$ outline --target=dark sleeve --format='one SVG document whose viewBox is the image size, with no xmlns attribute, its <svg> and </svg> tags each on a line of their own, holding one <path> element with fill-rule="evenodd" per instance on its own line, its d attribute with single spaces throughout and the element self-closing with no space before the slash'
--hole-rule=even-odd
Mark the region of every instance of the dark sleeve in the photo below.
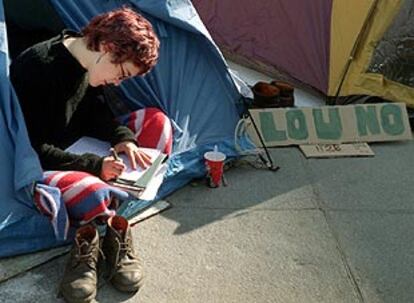
<svg viewBox="0 0 414 303">
<path fill-rule="evenodd" d="M 114 118 L 111 111 L 102 96 L 100 88 L 94 88 L 90 87 L 73 116 L 73 126 L 79 129 L 74 132 L 84 136 L 88 136 L 109 142 L 112 146 L 118 143 L 126 141 L 136 142 L 133 134 L 131 130 L 117 122 Z M 40 152 L 42 165 L 45 169 L 76 170 L 85 171 L 93 174 L 99 176 L 102 168 L 103 158 L 93 154 L 87 153 L 82 155 L 78 155 L 66 152 L 49 144 L 42 144 Z"/>
<path fill-rule="evenodd" d="M 63 84 L 53 72 L 46 66 L 30 58 L 23 57 L 14 61 L 10 69 L 10 78 L 19 100 L 24 116 L 31 143 L 38 155 L 43 169 L 46 170 L 76 170 L 89 172 L 97 176 L 100 175 L 103 159 L 93 154 L 77 155 L 69 153 L 51 144 L 49 138 L 54 129 L 62 129 L 56 125 L 62 122 L 62 116 L 57 112 L 53 115 L 49 115 L 48 112 L 56 110 L 56 100 L 60 98 L 58 92 L 64 90 Z"/>
<path fill-rule="evenodd" d="M 90 136 L 109 142 L 113 146 L 121 142 L 128 141 L 136 143 L 136 141 L 133 132 L 127 127 L 120 124 L 115 118 L 106 102 L 109 101 L 104 99 L 101 88 L 94 88 L 90 87 L 79 107 L 79 112 L 76 113 L 83 122 L 81 122 L 84 128 L 83 135 Z"/>
<path fill-rule="evenodd" d="M 43 67 L 34 60 L 30 60 L 31 58 L 22 57 L 13 61 L 10 67 L 10 78 L 18 98 L 24 117 L 25 122 L 32 146 L 39 152 L 39 146 L 48 135 L 48 129 L 45 124 L 53 125 L 54 121 L 50 121 L 49 117 L 44 109 L 53 108 L 52 100 L 56 98 L 55 89 L 48 89 L 47 83 L 47 71 L 44 70 Z M 45 81 L 39 81 L 39 79 L 46 79 Z"/>
<path fill-rule="evenodd" d="M 41 144 L 38 150 L 42 167 L 46 170 L 69 170 L 84 171 L 90 173 L 99 177 L 102 169 L 103 158 L 91 153 L 86 153 L 82 155 L 78 155 L 67 152 L 61 149 L 49 144 Z"/>
</svg>

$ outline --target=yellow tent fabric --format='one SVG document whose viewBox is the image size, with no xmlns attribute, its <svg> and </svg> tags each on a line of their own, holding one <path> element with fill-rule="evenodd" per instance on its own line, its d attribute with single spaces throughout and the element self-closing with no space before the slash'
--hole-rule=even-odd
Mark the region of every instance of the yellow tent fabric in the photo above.
<svg viewBox="0 0 414 303">
<path fill-rule="evenodd" d="M 398 102 L 404 102 L 410 107 L 414 107 L 414 88 L 386 79 L 383 75 L 366 72 L 377 43 L 383 36 L 401 7 L 403 0 L 334 0 L 333 5 L 331 24 L 331 40 L 329 90 L 328 95 L 335 96 L 340 85 L 342 77 L 346 75 L 340 91 L 340 96 L 355 95 L 361 94 L 378 96 L 390 100 Z M 346 69 L 348 60 L 357 41 L 359 33 L 361 33 L 360 42 L 347 71 Z M 369 14 L 372 9 L 372 15 Z"/>
<path fill-rule="evenodd" d="M 375 0 L 351 0 L 343 1 L 333 1 L 333 4 L 331 16 L 331 26 L 330 55 L 329 88 L 328 95 L 334 96 L 340 84 L 341 79 L 345 71 L 345 68 L 348 60 L 358 36 L 362 29 L 364 21 L 367 17 L 370 8 L 373 4 Z"/>
</svg>

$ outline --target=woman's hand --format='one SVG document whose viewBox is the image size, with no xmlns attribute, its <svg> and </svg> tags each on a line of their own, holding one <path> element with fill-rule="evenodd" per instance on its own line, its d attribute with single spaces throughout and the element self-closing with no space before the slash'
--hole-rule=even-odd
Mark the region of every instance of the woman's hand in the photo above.
<svg viewBox="0 0 414 303">
<path fill-rule="evenodd" d="M 102 180 L 107 181 L 114 179 L 115 179 L 126 169 L 126 165 L 121 161 L 123 160 L 117 160 L 113 158 L 115 157 L 110 156 L 103 158 L 103 162 L 100 177 Z"/>
<path fill-rule="evenodd" d="M 137 145 L 132 142 L 128 141 L 124 142 L 121 142 L 114 146 L 115 149 L 117 153 L 125 153 L 130 161 L 132 169 L 136 169 L 137 167 L 137 163 L 141 168 L 146 168 L 150 166 L 152 161 L 150 156 L 144 152 L 139 150 L 137 146 Z"/>
</svg>

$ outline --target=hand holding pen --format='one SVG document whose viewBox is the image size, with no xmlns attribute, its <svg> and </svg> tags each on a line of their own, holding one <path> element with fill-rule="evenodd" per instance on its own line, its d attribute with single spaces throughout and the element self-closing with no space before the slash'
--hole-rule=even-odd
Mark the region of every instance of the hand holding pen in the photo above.
<svg viewBox="0 0 414 303">
<path fill-rule="evenodd" d="M 114 161 L 119 161 L 123 162 L 121 158 L 119 156 L 115 149 L 116 148 L 110 148 L 110 150 L 111 156 L 116 160 Z"/>
<path fill-rule="evenodd" d="M 118 178 L 126 168 L 126 166 L 118 155 L 118 154 L 114 148 L 110 149 L 111 156 L 108 156 L 104 158 L 103 159 L 100 177 L 105 181 L 107 181 Z"/>
</svg>

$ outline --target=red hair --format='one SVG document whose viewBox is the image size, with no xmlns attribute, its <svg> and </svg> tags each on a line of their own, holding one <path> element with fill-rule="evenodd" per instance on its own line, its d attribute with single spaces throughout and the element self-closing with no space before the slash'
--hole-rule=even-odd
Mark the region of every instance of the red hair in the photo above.
<svg viewBox="0 0 414 303">
<path fill-rule="evenodd" d="M 156 63 L 158 58 L 159 44 L 160 44 L 151 24 L 141 15 L 131 9 L 123 6 L 122 8 L 99 15 L 93 18 L 87 26 L 82 29 L 82 34 L 84 35 L 88 49 L 99 52 L 99 48 L 102 44 L 110 49 L 108 51 L 112 54 L 112 62 L 116 64 L 130 61 L 135 65 L 142 70 L 142 74 L 148 72 Z"/>
</svg>

